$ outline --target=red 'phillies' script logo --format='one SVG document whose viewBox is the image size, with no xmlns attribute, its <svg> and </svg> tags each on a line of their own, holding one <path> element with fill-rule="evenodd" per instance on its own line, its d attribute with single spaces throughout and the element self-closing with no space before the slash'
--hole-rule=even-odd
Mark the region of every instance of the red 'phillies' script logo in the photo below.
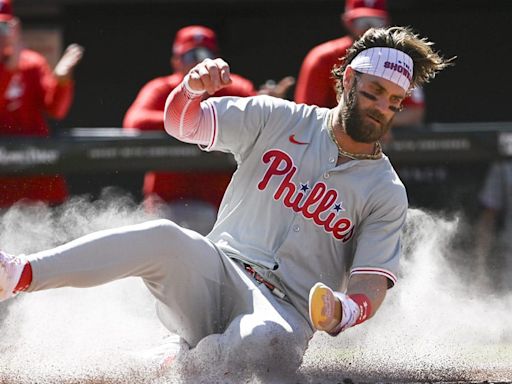
<svg viewBox="0 0 512 384">
<path fill-rule="evenodd" d="M 346 218 L 338 218 L 336 210 L 341 210 L 341 203 L 337 203 L 338 193 L 335 189 L 327 189 L 326 183 L 318 182 L 311 188 L 310 192 L 305 199 L 306 194 L 303 190 L 304 188 L 299 189 L 292 180 L 298 168 L 293 164 L 293 159 L 286 153 L 280 150 L 274 149 L 268 151 L 262 156 L 262 160 L 265 164 L 269 164 L 268 168 L 263 178 L 258 184 L 258 190 L 265 190 L 269 182 L 272 177 L 282 177 L 281 182 L 273 196 L 276 201 L 281 199 L 285 206 L 303 215 L 305 218 L 313 220 L 315 224 L 323 228 L 326 232 L 331 233 L 335 238 L 346 242 L 352 237 L 353 231 L 353 226 L 351 221 Z"/>
</svg>

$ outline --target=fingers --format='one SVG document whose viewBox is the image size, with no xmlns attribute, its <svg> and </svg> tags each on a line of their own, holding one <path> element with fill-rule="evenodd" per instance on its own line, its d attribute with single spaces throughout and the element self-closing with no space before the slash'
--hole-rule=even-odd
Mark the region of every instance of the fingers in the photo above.
<svg viewBox="0 0 512 384">
<path fill-rule="evenodd" d="M 188 84 L 193 90 L 200 91 L 205 91 L 211 95 L 228 85 L 231 84 L 230 71 L 229 66 L 223 59 L 218 58 L 216 59 L 206 59 L 197 65 L 189 71 L 189 79 Z"/>
<path fill-rule="evenodd" d="M 61 78 L 71 77 L 74 69 L 81 60 L 83 56 L 84 48 L 77 44 L 72 44 L 67 47 L 59 61 L 56 66 L 54 70 L 55 75 Z"/>
<path fill-rule="evenodd" d="M 64 54 L 67 55 L 67 54 L 76 56 L 80 56 L 83 54 L 84 50 L 84 49 L 81 45 L 74 43 L 72 44 L 70 44 L 66 49 Z"/>
<path fill-rule="evenodd" d="M 70 44 L 66 49 L 63 55 L 63 59 L 67 61 L 69 66 L 75 66 L 81 60 L 83 56 L 84 48 L 81 46 L 77 44 Z"/>
</svg>

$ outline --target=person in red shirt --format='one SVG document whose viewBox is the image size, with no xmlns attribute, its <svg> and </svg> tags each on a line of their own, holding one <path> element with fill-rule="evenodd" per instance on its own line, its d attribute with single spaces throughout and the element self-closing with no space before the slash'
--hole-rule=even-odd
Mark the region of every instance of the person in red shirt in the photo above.
<svg viewBox="0 0 512 384">
<path fill-rule="evenodd" d="M 71 104 L 74 93 L 72 75 L 73 69 L 82 57 L 83 48 L 75 44 L 68 47 L 52 73 L 45 58 L 37 52 L 22 48 L 20 36 L 21 22 L 13 14 L 10 0 L 0 0 L 0 136 L 38 136 L 45 137 L 50 135 L 46 117 L 61 119 L 65 117 Z M 63 202 L 67 196 L 67 188 L 64 178 L 59 175 L 33 175 L 29 176 L 0 176 L 0 208 L 8 207 L 20 200 L 25 199 L 55 204 Z"/>
<path fill-rule="evenodd" d="M 153 172 L 146 172 L 143 185 L 143 192 L 146 208 L 151 212 L 157 211 L 181 225 L 205 233 L 211 229 L 224 192 L 231 178 L 231 172 L 220 171 L 196 172 Z M 192 25 L 180 29 L 175 36 L 172 49 L 171 66 L 174 72 L 170 75 L 156 78 L 150 81 L 141 89 L 133 103 L 126 112 L 123 122 L 123 128 L 136 128 L 140 130 L 164 131 L 163 114 L 167 97 L 174 88 L 180 84 L 188 71 L 206 58 L 215 58 L 219 52 L 216 34 L 212 29 L 197 25 Z M 261 94 L 267 94 L 282 98 L 294 81 L 293 77 L 285 77 L 274 86 L 269 81 L 257 91 L 251 81 L 237 74 L 231 74 L 232 83 L 212 96 L 233 96 L 246 97 Z"/>
<path fill-rule="evenodd" d="M 347 50 L 358 37 L 362 35 L 369 29 L 383 27 L 389 24 L 390 18 L 387 9 L 386 0 L 347 0 L 345 4 L 345 11 L 341 16 L 341 21 L 350 35 L 325 42 L 313 48 L 306 56 L 302 64 L 295 89 L 295 102 L 333 108 L 338 104 L 334 85 L 334 80 L 331 74 L 332 67 L 340 64 L 340 59 L 344 57 Z M 403 105 L 404 110 L 396 115 L 393 122 L 393 126 L 409 126 L 421 124 L 423 121 L 425 105 L 422 88 L 413 91 L 414 97 L 405 98 Z"/>
</svg>

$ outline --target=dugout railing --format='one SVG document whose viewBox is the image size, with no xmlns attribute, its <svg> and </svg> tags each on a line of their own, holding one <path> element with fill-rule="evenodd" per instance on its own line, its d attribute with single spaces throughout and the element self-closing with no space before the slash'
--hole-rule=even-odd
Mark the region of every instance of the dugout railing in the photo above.
<svg viewBox="0 0 512 384">
<path fill-rule="evenodd" d="M 96 196 L 103 187 L 113 185 L 127 191 L 139 200 L 143 176 L 147 170 L 180 170 L 192 172 L 199 170 L 235 169 L 236 165 L 231 155 L 220 153 L 205 153 L 196 146 L 179 142 L 164 133 L 110 128 L 73 128 L 62 132 L 57 136 L 45 139 L 37 138 L 3 137 L 0 141 L 0 174 L 9 175 L 63 173 L 68 180 L 72 194 L 89 194 Z M 477 208 L 477 196 L 489 164 L 512 157 L 512 123 L 479 123 L 433 124 L 417 129 L 394 129 L 392 140 L 384 144 L 384 148 L 408 190 L 411 206 L 448 211 L 463 210 L 471 216 Z"/>
</svg>

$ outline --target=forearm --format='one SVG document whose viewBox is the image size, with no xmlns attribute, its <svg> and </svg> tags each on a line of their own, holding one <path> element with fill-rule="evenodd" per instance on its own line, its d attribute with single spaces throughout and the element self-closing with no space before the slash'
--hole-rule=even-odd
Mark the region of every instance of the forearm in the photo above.
<svg viewBox="0 0 512 384">
<path fill-rule="evenodd" d="M 377 312 L 385 298 L 387 290 L 387 278 L 379 275 L 362 274 L 352 275 L 348 285 L 347 292 L 348 296 L 359 294 L 364 295 L 369 299 L 372 309 L 369 318 L 370 318 Z"/>
<path fill-rule="evenodd" d="M 334 292 L 340 302 L 339 309 L 339 322 L 335 328 L 328 332 L 334 336 L 349 328 L 362 323 L 371 318 L 376 312 L 384 300 L 387 288 L 387 282 L 386 278 L 382 276 L 372 275 L 353 275 L 350 280 L 348 288 L 346 293 Z"/>
<path fill-rule="evenodd" d="M 385 297 L 387 289 L 387 278 L 383 276 L 374 274 L 357 274 L 351 276 L 347 292 L 335 292 L 328 287 L 321 283 L 317 283 L 310 291 L 309 304 L 310 318 L 314 327 L 318 330 L 325 331 L 331 335 L 335 336 L 347 329 L 363 322 L 372 317 L 381 305 Z"/>
<path fill-rule="evenodd" d="M 215 126 L 215 112 L 213 108 L 207 104 L 201 102 L 204 92 L 193 91 L 186 84 L 188 77 L 187 75 L 180 85 L 173 90 L 169 95 L 166 101 L 164 115 L 164 127 L 167 133 L 176 138 L 182 141 L 198 144 L 205 145 L 209 143 L 214 132 Z"/>
<path fill-rule="evenodd" d="M 45 99 L 45 103 L 47 112 L 50 117 L 57 119 L 63 119 L 67 114 L 71 106 L 74 95 L 74 83 L 71 81 L 64 84 L 57 84 L 54 89 L 47 92 Z"/>
</svg>

